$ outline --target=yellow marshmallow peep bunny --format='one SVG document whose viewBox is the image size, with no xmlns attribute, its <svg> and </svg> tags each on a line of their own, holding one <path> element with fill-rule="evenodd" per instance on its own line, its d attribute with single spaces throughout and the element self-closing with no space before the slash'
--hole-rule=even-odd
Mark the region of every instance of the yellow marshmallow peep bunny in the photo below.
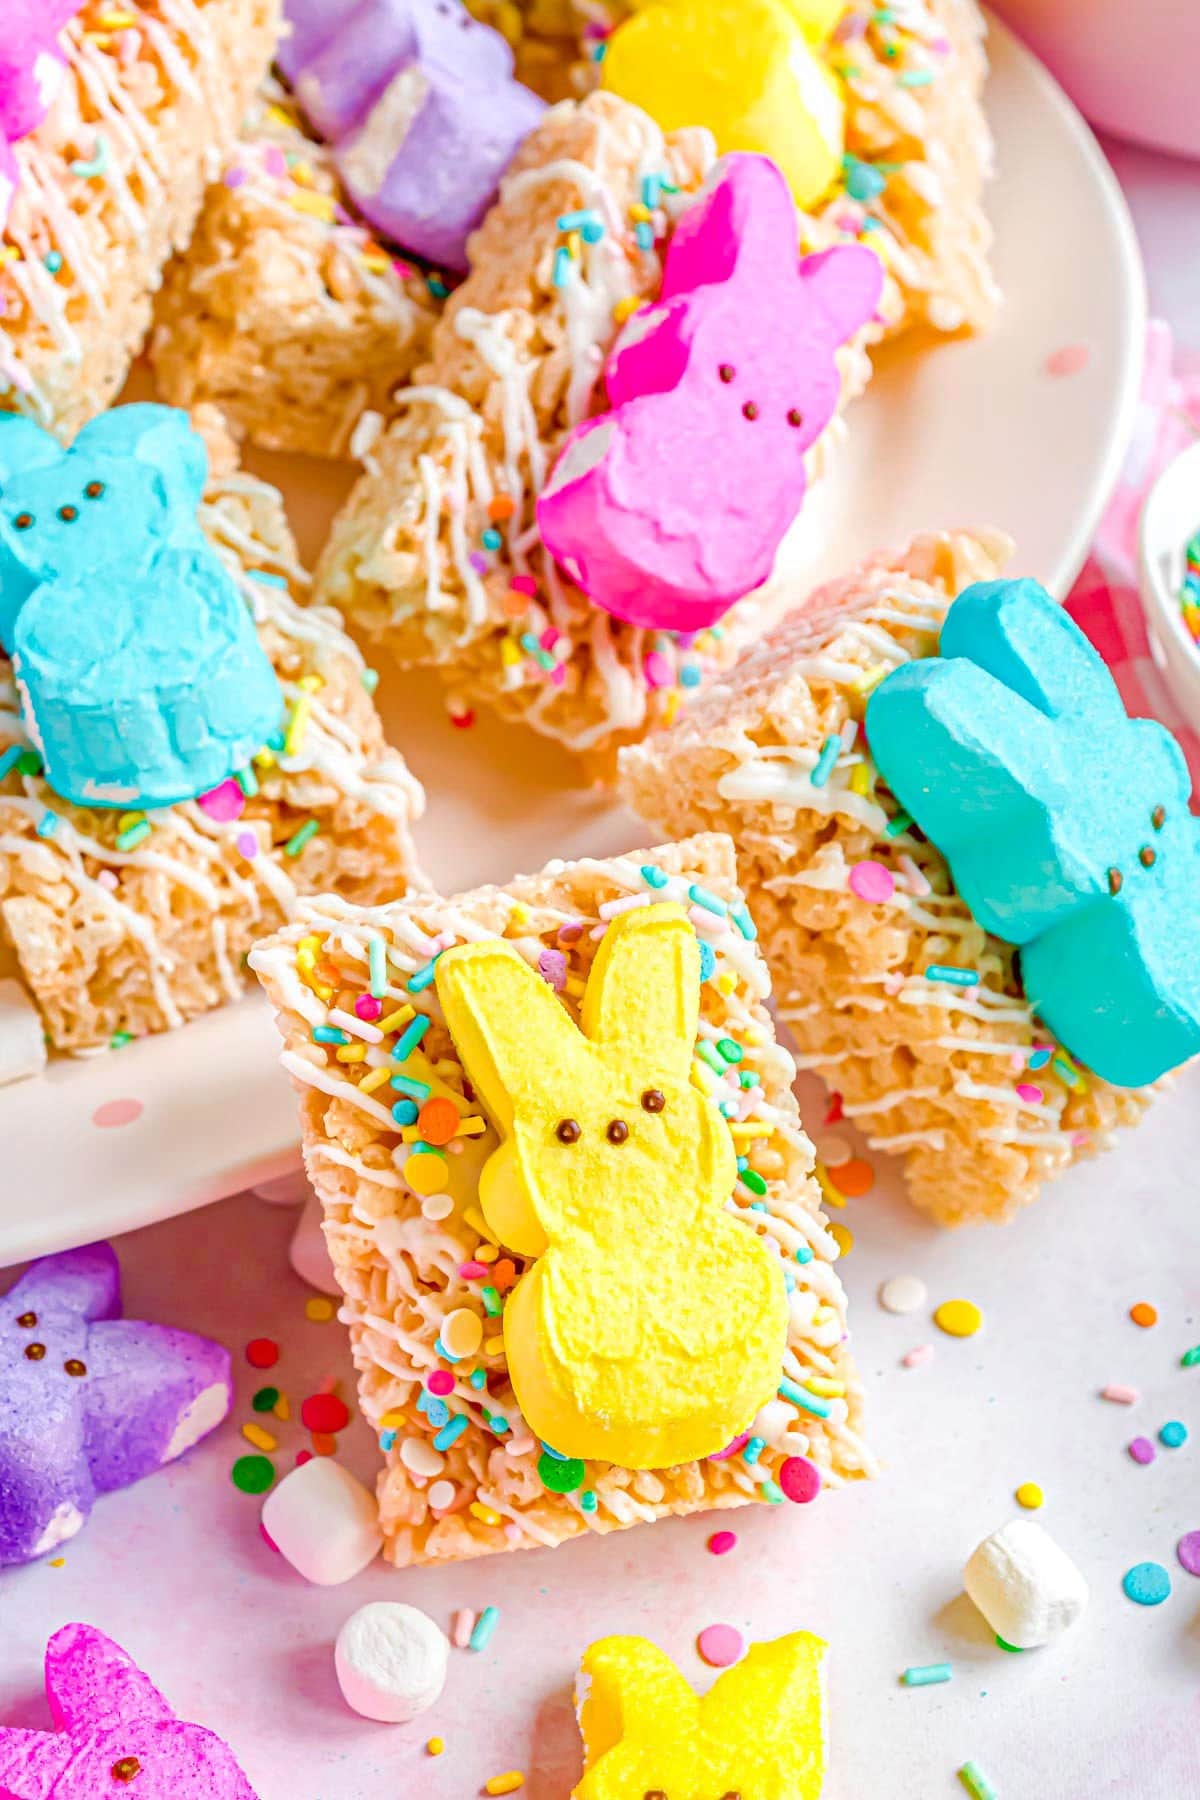
<svg viewBox="0 0 1200 1800">
<path fill-rule="evenodd" d="M 695 932 L 678 906 L 654 903 L 617 916 L 605 933 L 589 974 L 578 1027 L 546 982 L 505 941 L 493 940 L 452 947 L 437 960 L 436 989 L 466 1071 L 503 1139 L 481 1175 L 479 1199 L 490 1229 L 509 1250 L 537 1259 L 512 1291 L 503 1317 L 506 1358 L 516 1399 L 531 1430 L 563 1455 L 635 1468 L 667 1467 L 714 1453 L 731 1441 L 777 1391 L 787 1334 L 787 1304 L 781 1264 L 756 1235 L 724 1208 L 737 1176 L 728 1123 L 690 1078 L 700 999 L 700 954 Z"/>
</svg>

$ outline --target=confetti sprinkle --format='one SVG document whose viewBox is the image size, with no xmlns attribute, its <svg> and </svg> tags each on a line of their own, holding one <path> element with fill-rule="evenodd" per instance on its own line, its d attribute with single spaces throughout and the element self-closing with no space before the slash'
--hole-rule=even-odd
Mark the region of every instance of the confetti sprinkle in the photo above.
<svg viewBox="0 0 1200 1800">
<path fill-rule="evenodd" d="M 1114 1403 L 1126 1405 L 1131 1405 L 1136 1403 L 1140 1397 L 1139 1389 L 1120 1384 L 1108 1384 L 1101 1392 L 1101 1398 Z"/>
<path fill-rule="evenodd" d="M 1185 1571 L 1200 1578 L 1200 1530 L 1194 1530 L 1181 1537 L 1177 1545 L 1176 1552 L 1178 1560 Z"/>
<path fill-rule="evenodd" d="M 273 1367 L 278 1361 L 280 1353 L 278 1344 L 273 1340 L 265 1337 L 252 1340 L 246 1345 L 245 1352 L 247 1362 L 256 1369 L 265 1369 Z"/>
<path fill-rule="evenodd" d="M 948 1663 L 936 1664 L 910 1667 L 904 1670 L 900 1678 L 903 1685 L 910 1687 L 921 1687 L 945 1683 L 952 1679 L 952 1666 Z"/>
<path fill-rule="evenodd" d="M 980 1308 L 972 1302 L 961 1299 L 953 1299 L 941 1303 L 933 1314 L 934 1323 L 946 1334 L 956 1337 L 971 1337 L 980 1330 L 983 1323 L 983 1315 Z"/>
<path fill-rule="evenodd" d="M 113 1129 L 123 1127 L 136 1121 L 144 1111 L 143 1102 L 134 1098 L 124 1098 L 104 1102 L 94 1110 L 91 1116 L 93 1125 L 101 1129 Z"/>
<path fill-rule="evenodd" d="M 1159 1439 L 1165 1447 L 1173 1449 L 1181 1447 L 1187 1442 L 1188 1434 L 1186 1426 L 1180 1421 L 1172 1420 L 1163 1425 L 1159 1432 Z"/>
<path fill-rule="evenodd" d="M 860 1158 L 854 1158 L 834 1168 L 827 1168 L 826 1172 L 840 1193 L 848 1198 L 859 1198 L 869 1193 L 874 1183 L 874 1172 L 870 1164 Z"/>
<path fill-rule="evenodd" d="M 926 1344 L 911 1349 L 902 1359 L 903 1366 L 910 1368 L 920 1367 L 932 1360 L 934 1353 L 934 1345 Z"/>
<path fill-rule="evenodd" d="M 968 1761 L 956 1771 L 962 1784 L 975 1800 L 1000 1800 L 997 1791 L 974 1761 Z"/>
<path fill-rule="evenodd" d="M 490 1778 L 485 1785 L 485 1793 L 490 1796 L 505 1795 L 518 1791 L 524 1786 L 524 1774 L 516 1769 Z"/>
<path fill-rule="evenodd" d="M 1186 1351 L 1181 1358 L 1181 1366 L 1187 1368 L 1200 1365 L 1200 1346 L 1196 1346 Z"/>
<path fill-rule="evenodd" d="M 699 1633 L 696 1641 L 698 1653 L 704 1662 L 714 1668 L 726 1668 L 737 1662 L 744 1653 L 745 1639 L 740 1630 L 732 1625 L 718 1623 L 706 1627 Z"/>
<path fill-rule="evenodd" d="M 538 1462 L 538 1475 L 544 1486 L 551 1492 L 562 1494 L 570 1494 L 582 1487 L 586 1478 L 586 1468 L 583 1461 L 575 1458 L 562 1458 L 551 1455 L 548 1451 L 543 1451 Z"/>
<path fill-rule="evenodd" d="M 431 1737 L 427 1742 L 425 1747 L 428 1755 L 432 1757 L 440 1756 L 445 1751 L 445 1743 L 443 1739 L 439 1737 Z"/>
<path fill-rule="evenodd" d="M 305 1317 L 312 1322 L 327 1322 L 335 1316 L 336 1309 L 332 1300 L 322 1296 L 314 1296 L 305 1301 Z"/>
<path fill-rule="evenodd" d="M 927 1287 L 917 1276 L 902 1275 L 890 1278 L 881 1285 L 878 1296 L 880 1305 L 888 1312 L 899 1315 L 910 1314 L 922 1308 L 927 1301 Z"/>
<path fill-rule="evenodd" d="M 1122 1582 L 1123 1591 L 1130 1600 L 1141 1606 L 1156 1606 L 1162 1604 L 1171 1594 L 1171 1580 L 1168 1572 L 1162 1565 L 1152 1561 L 1144 1561 L 1133 1566 L 1126 1572 Z"/>
<path fill-rule="evenodd" d="M 274 1467 L 264 1454 L 242 1456 L 233 1463 L 230 1473 L 234 1486 L 244 1493 L 250 1495 L 264 1494 L 273 1484 L 275 1477 Z"/>
<path fill-rule="evenodd" d="M 1014 1490 L 1014 1497 L 1023 1508 L 1033 1510 L 1040 1508 L 1044 1503 L 1044 1493 L 1040 1486 L 1033 1482 L 1023 1482 Z"/>
<path fill-rule="evenodd" d="M 1129 1309 L 1129 1318 L 1141 1328 L 1149 1328 L 1157 1324 L 1158 1314 L 1154 1306 L 1146 1302 L 1138 1302 Z"/>
<path fill-rule="evenodd" d="M 301 1405 L 301 1421 L 305 1429 L 315 1434 L 335 1434 L 345 1429 L 350 1419 L 349 1409 L 344 1401 L 334 1393 L 317 1393 L 306 1398 Z"/>
<path fill-rule="evenodd" d="M 474 1652 L 481 1652 L 489 1643 L 498 1625 L 500 1616 L 498 1608 L 490 1605 L 481 1610 L 469 1636 L 468 1647 Z"/>
<path fill-rule="evenodd" d="M 894 877 L 886 865 L 874 860 L 864 860 L 851 867 L 848 879 L 850 889 L 859 899 L 872 904 L 882 904 L 892 899 L 895 887 Z"/>
<path fill-rule="evenodd" d="M 712 1534 L 708 1539 L 707 1548 L 712 1555 L 719 1556 L 726 1555 L 734 1549 L 738 1540 L 735 1532 L 724 1530 Z"/>
<path fill-rule="evenodd" d="M 1143 1436 L 1132 1439 L 1128 1446 L 1128 1454 L 1138 1465 L 1147 1466 L 1155 1460 L 1156 1452 L 1152 1443 L 1149 1439 Z"/>
<path fill-rule="evenodd" d="M 280 1393 L 278 1389 L 272 1386 L 267 1386 L 257 1390 L 252 1397 L 251 1404 L 254 1411 L 262 1413 L 273 1412 L 280 1399 Z"/>
</svg>

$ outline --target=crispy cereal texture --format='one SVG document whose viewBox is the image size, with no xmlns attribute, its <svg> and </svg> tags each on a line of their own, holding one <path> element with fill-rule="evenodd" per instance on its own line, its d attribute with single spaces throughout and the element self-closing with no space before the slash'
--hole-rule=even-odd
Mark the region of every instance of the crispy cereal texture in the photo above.
<svg viewBox="0 0 1200 1800">
<path fill-rule="evenodd" d="M 286 89 L 269 79 L 253 103 L 240 140 L 208 194 L 190 247 L 169 265 L 158 304 L 150 351 L 159 391 L 171 404 L 187 407 L 206 401 L 218 404 L 237 435 L 268 449 L 346 457 L 363 413 L 393 414 L 392 395 L 426 356 L 438 305 L 421 271 L 386 249 L 347 214 L 330 151 L 308 134 Z"/>
<path fill-rule="evenodd" d="M 363 1412 L 388 1448 L 378 1488 L 387 1555 L 398 1567 L 562 1541 L 669 1515 L 779 1498 L 774 1482 L 789 1458 L 808 1458 L 829 1486 L 872 1472 L 859 1432 L 860 1392 L 845 1340 L 845 1298 L 833 1264 L 838 1251 L 822 1216 L 812 1157 L 791 1090 L 793 1062 L 776 1041 L 766 1002 L 770 983 L 741 905 L 729 840 L 708 835 L 649 852 L 549 867 L 543 874 L 445 900 L 426 894 L 368 912 L 328 898 L 303 902 L 293 924 L 255 948 L 250 961 L 278 1010 L 285 1066 L 300 1094 L 306 1166 L 324 1207 L 327 1239 L 345 1296 Z M 735 1454 L 666 1470 L 634 1473 L 601 1463 L 583 1464 L 557 1494 L 538 1472 L 549 1465 L 519 1415 L 506 1375 L 499 1306 L 525 1264 L 486 1237 L 478 1202 L 479 1169 L 498 1142 L 492 1128 L 434 1156 L 410 1149 L 390 1108 L 407 1094 L 388 1085 L 394 1033 L 412 1029 L 411 1009 L 433 1021 L 400 1068 L 400 1080 L 423 1083 L 469 1118 L 481 1117 L 440 1012 L 430 959 L 456 941 L 503 936 L 553 984 L 576 1017 L 586 974 L 614 905 L 687 898 L 694 883 L 728 910 L 725 917 L 696 906 L 692 915 L 715 960 L 703 987 L 695 1078 L 733 1117 L 738 1154 L 748 1159 L 730 1202 L 733 1214 L 782 1257 L 791 1289 L 784 1375 L 796 1396 L 770 1401 L 753 1424 L 764 1445 L 757 1461 Z M 386 957 L 385 1042 L 365 1043 L 363 1060 L 338 1061 L 338 1049 L 357 1051 L 353 1032 L 344 1047 L 315 1040 L 335 1006 L 341 1021 L 369 985 L 373 940 L 377 971 Z M 446 1318 L 470 1311 L 480 1348 L 452 1365 L 439 1352 Z M 455 1386 L 439 1406 L 424 1385 L 434 1372 L 454 1370 Z M 435 1449 L 431 1437 L 455 1416 L 468 1420 L 452 1443 Z M 424 1114 L 406 1128 L 410 1141 L 428 1128 Z M 486 1371 L 485 1389 L 470 1384 L 473 1367 Z M 717 1049 L 718 1041 L 741 1055 L 733 1064 Z"/>
<path fill-rule="evenodd" d="M 70 65 L 63 91 L 39 130 L 15 147 L 21 174 L 0 264 L 0 406 L 23 411 L 70 440 L 84 423 L 114 400 L 149 329 L 153 296 L 170 253 L 189 242 L 205 189 L 235 139 L 244 109 L 268 65 L 279 27 L 280 0 L 86 0 L 64 35 Z"/>
<path fill-rule="evenodd" d="M 422 793 L 397 753 L 389 749 L 363 676 L 364 662 L 335 615 L 311 605 L 277 491 L 238 472 L 231 443 L 211 410 L 194 418 L 210 443 L 211 477 L 201 515 L 210 538 L 239 579 L 277 674 L 289 720 L 300 702 L 306 714 L 289 750 L 263 758 L 246 779 L 254 791 L 237 818 L 219 817 L 193 801 L 152 812 L 150 836 L 124 851 L 116 846 L 125 815 L 67 805 L 38 776 L 15 767 L 0 781 L 0 974 L 16 974 L 36 1003 L 52 1047 L 70 1051 L 106 1045 L 117 1031 L 137 1036 L 175 1026 L 244 992 L 244 959 L 254 939 L 294 915 L 301 894 L 329 889 L 363 905 L 394 898 L 413 880 L 416 863 L 408 828 L 422 807 Z M 24 740 L 10 663 L 0 655 L 0 752 Z M 296 845 L 296 834 L 312 822 L 319 828 Z"/>
<path fill-rule="evenodd" d="M 1031 1071 L 1030 1052 L 1052 1044 L 1023 998 L 1010 948 L 986 937 L 953 890 L 943 858 L 924 839 L 888 825 L 897 812 L 857 734 L 821 785 L 810 780 L 823 745 L 862 720 L 871 683 L 906 659 L 934 654 L 948 604 L 965 585 L 998 573 L 1011 548 L 998 533 L 964 532 L 919 536 L 897 554 L 877 556 L 847 578 L 818 592 L 675 727 L 622 754 L 623 794 L 645 817 L 672 831 L 723 829 L 737 842 L 740 875 L 775 982 L 780 1016 L 799 1048 L 798 1064 L 821 1075 L 873 1147 L 903 1156 L 913 1200 L 942 1223 L 1007 1218 L 1034 1198 L 1045 1180 L 1111 1143 L 1114 1127 L 1135 1122 L 1148 1104 L 1148 1092 L 1113 1088 L 1057 1054 Z M 853 892 L 854 869 L 864 862 L 882 864 L 896 880 L 891 900 L 869 901 Z M 979 973 L 974 989 L 926 980 L 929 965 L 950 965 Z"/>
</svg>

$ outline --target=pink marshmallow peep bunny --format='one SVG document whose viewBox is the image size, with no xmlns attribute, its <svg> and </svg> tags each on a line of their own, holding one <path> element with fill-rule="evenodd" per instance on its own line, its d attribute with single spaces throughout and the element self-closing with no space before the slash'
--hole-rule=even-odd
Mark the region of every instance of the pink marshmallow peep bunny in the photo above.
<svg viewBox="0 0 1200 1800">
<path fill-rule="evenodd" d="M 66 62 L 57 38 L 62 28 L 78 12 L 80 0 L 2 0 L 0 7 L 0 228 L 6 223 L 17 186 L 18 166 L 11 145 L 31 133 L 41 122 L 61 87 Z"/>
<path fill-rule="evenodd" d="M 258 1800 L 227 1745 L 209 1729 L 179 1720 L 158 1690 L 122 1649 L 91 1625 L 69 1623 L 50 1638 L 45 1657 L 46 1690 L 56 1730 L 52 1732 L 0 1728 L 0 1800 L 98 1800 L 130 1793 L 140 1800 Z"/>
<path fill-rule="evenodd" d="M 734 153 L 719 161 L 704 191 L 684 214 L 667 249 L 660 301 L 636 313 L 615 344 L 604 373 L 611 409 L 573 430 L 536 507 L 543 543 L 581 589 L 606 611 L 636 626 L 691 632 L 706 628 L 769 576 L 779 544 L 800 510 L 806 489 L 805 455 L 834 415 L 841 385 L 834 352 L 873 316 L 882 292 L 883 270 L 873 250 L 854 244 L 799 258 L 797 214 L 787 183 L 775 164 L 762 155 Z"/>
</svg>

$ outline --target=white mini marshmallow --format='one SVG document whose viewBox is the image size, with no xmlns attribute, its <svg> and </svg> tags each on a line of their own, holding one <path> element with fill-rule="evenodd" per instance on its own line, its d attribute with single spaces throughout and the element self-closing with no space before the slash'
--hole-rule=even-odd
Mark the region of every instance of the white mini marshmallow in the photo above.
<svg viewBox="0 0 1200 1800">
<path fill-rule="evenodd" d="M 323 1209 L 320 1201 L 315 1193 L 310 1193 L 291 1241 L 289 1256 L 292 1268 L 308 1285 L 328 1295 L 340 1298 L 341 1290 L 333 1270 L 322 1225 Z"/>
<path fill-rule="evenodd" d="M 968 1560 L 963 1577 L 966 1592 L 997 1635 L 1013 1648 L 1026 1649 L 1047 1645 L 1068 1629 L 1081 1615 L 1088 1603 L 1088 1587 L 1076 1566 L 1041 1525 L 1029 1520 L 1015 1519 L 980 1543 Z"/>
<path fill-rule="evenodd" d="M 0 1085 L 40 1074 L 46 1068 L 47 1054 L 44 1033 L 40 1017 L 19 983 L 13 979 L 2 979 L 0 983 Z"/>
<path fill-rule="evenodd" d="M 335 1665 L 338 1681 L 347 1704 L 361 1716 L 389 1723 L 407 1723 L 434 1704 L 442 1692 L 447 1672 L 449 1645 L 445 1635 L 428 1615 L 411 1606 L 393 1602 L 372 1602 L 360 1608 L 344 1624 L 335 1643 Z"/>
<path fill-rule="evenodd" d="M 286 1560 L 309 1582 L 323 1586 L 338 1585 L 354 1577 L 374 1559 L 382 1544 L 376 1497 L 351 1474 L 331 1457 L 314 1457 L 285 1476 L 266 1497 L 261 1514 L 263 1529 Z"/>
</svg>

